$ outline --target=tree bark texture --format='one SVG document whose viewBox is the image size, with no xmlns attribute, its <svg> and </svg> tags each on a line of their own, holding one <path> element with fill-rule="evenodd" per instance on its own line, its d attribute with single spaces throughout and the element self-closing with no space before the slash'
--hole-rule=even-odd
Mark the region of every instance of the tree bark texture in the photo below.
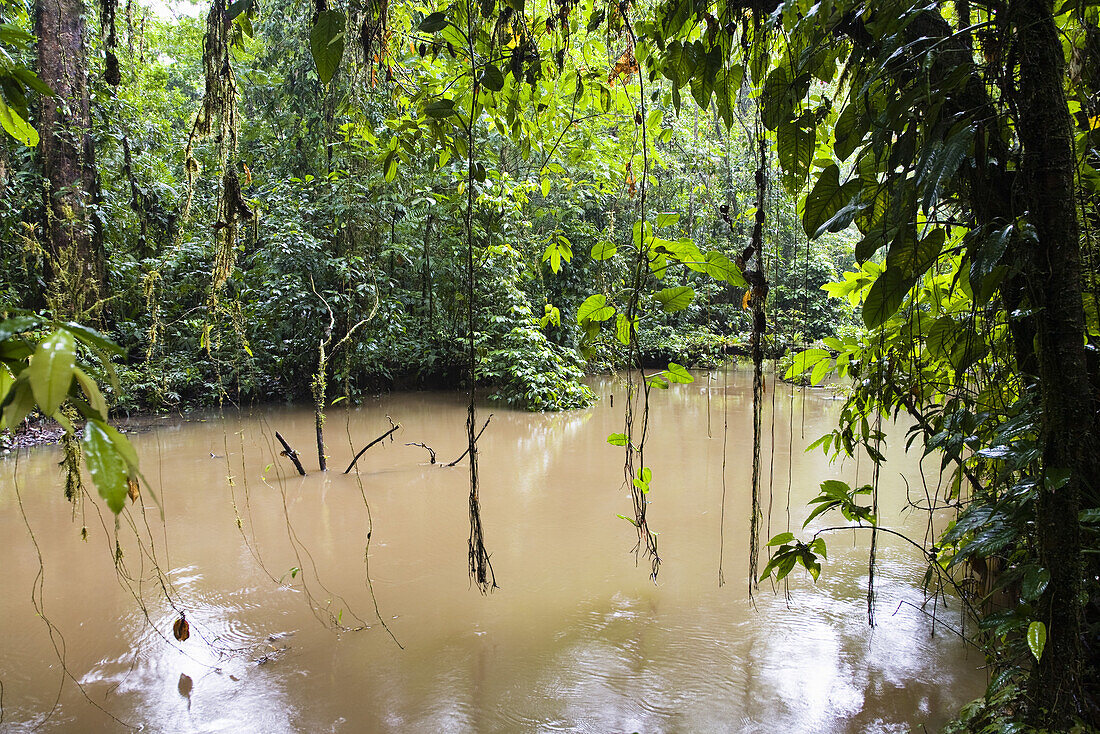
<svg viewBox="0 0 1100 734">
<path fill-rule="evenodd" d="M 55 91 L 56 96 L 43 98 L 38 122 L 40 137 L 40 161 L 44 178 L 45 244 L 50 256 L 54 306 L 74 318 L 86 318 L 94 313 L 104 290 L 105 274 L 102 251 L 97 235 L 98 229 L 89 206 L 97 189 L 94 143 L 91 134 L 90 105 L 84 37 L 86 29 L 83 3 L 79 0 L 37 0 L 35 7 L 35 32 L 38 38 L 38 76 Z"/>
<path fill-rule="evenodd" d="M 1073 128 L 1064 93 L 1064 56 L 1048 0 L 1014 0 L 1009 8 L 1015 25 L 1019 62 L 1017 102 L 1023 156 L 1020 171 L 1023 200 L 1016 205 L 1034 228 L 1038 241 L 1022 264 L 1028 299 L 1036 313 L 1036 355 L 1042 412 L 1041 441 L 1045 486 L 1040 487 L 1036 518 L 1036 530 L 1040 563 L 1051 574 L 1049 584 L 1038 605 L 1038 620 L 1046 623 L 1047 645 L 1032 674 L 1033 718 L 1037 725 L 1060 727 L 1081 711 L 1080 693 L 1082 666 L 1080 590 L 1083 569 L 1078 514 L 1081 498 L 1095 491 L 1097 467 L 1095 406 L 1086 369 L 1079 233 L 1074 198 L 1075 162 Z M 1058 476 L 1068 470 L 1070 479 L 1059 487 Z"/>
</svg>

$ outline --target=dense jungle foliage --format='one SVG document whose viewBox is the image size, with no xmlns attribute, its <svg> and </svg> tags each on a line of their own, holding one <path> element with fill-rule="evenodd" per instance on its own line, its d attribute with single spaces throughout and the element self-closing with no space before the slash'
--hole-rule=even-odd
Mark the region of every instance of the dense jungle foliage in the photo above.
<svg viewBox="0 0 1100 734">
<path fill-rule="evenodd" d="M 761 361 L 793 349 L 785 374 L 816 384 L 833 374 L 852 384 L 837 430 L 814 444 L 832 455 L 866 454 L 877 468 L 867 487 L 826 480 L 807 521 L 833 509 L 872 540 L 868 613 L 873 623 L 874 546 L 878 536 L 877 479 L 886 419 L 912 422 L 911 446 L 942 455 L 942 482 L 912 504 L 929 515 L 929 537 L 910 540 L 928 556 L 928 593 L 957 595 L 974 612 L 992 671 L 987 696 L 961 711 L 955 730 L 1088 729 L 1100 720 L 1097 399 L 1100 377 L 1096 231 L 1100 132 L 1100 10 L 1088 2 L 1023 0 L 861 3 L 854 0 L 665 0 L 643 5 L 592 0 L 461 0 L 451 3 L 221 1 L 175 18 L 128 2 L 25 4 L 4 0 L 0 29 L 0 253 L 3 308 L 3 422 L 14 428 L 35 405 L 64 422 L 72 442 L 82 415 L 84 456 L 116 513 L 138 477 L 136 457 L 107 423 L 109 405 L 124 408 L 311 396 L 318 408 L 318 443 L 327 400 L 394 385 L 459 385 L 471 358 L 476 379 L 497 400 L 538 410 L 584 406 L 592 397 L 577 380 L 585 369 L 653 367 L 637 394 L 691 378 L 680 365 L 712 366 L 729 354 L 747 354 L 755 364 L 756 444 L 760 444 Z M 755 495 L 750 575 L 781 579 L 797 565 L 821 574 L 828 533 L 777 535 L 762 569 L 756 569 L 759 496 Z M 644 512 L 651 479 L 628 400 L 625 432 L 607 440 L 625 448 L 639 540 L 657 575 L 660 558 Z"/>
</svg>

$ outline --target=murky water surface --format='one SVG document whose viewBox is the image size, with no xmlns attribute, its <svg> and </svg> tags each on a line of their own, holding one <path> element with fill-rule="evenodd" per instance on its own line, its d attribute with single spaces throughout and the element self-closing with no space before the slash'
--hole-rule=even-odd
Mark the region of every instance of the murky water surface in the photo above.
<svg viewBox="0 0 1100 734">
<path fill-rule="evenodd" d="M 533 415 L 498 408 L 480 443 L 481 498 L 487 543 L 501 588 L 484 597 L 467 581 L 468 470 L 429 465 L 427 451 L 404 443 L 427 442 L 447 462 L 465 448 L 465 409 L 459 394 L 423 393 L 386 395 L 350 412 L 334 407 L 327 427 L 333 472 L 297 477 L 273 436 L 277 429 L 314 468 L 312 414 L 302 409 L 266 408 L 160 420 L 133 438 L 164 509 L 125 515 L 117 532 L 126 576 L 116 577 L 114 519 L 89 503 L 75 512 L 62 498 L 58 448 L 42 448 L 0 461 L 0 675 L 4 731 L 125 731 L 127 725 L 155 732 L 525 732 L 892 732 L 933 730 L 984 687 L 981 658 L 941 626 L 933 637 L 921 603 L 921 561 L 913 549 L 889 537 L 881 540 L 876 574 L 878 628 L 866 627 L 866 531 L 829 536 L 830 557 L 816 586 L 798 569 L 787 595 L 762 584 L 752 604 L 746 596 L 752 398 L 747 372 L 737 371 L 654 393 L 646 458 L 653 471 L 649 523 L 659 534 L 663 564 L 657 586 L 631 553 L 635 529 L 616 515 L 632 512 L 622 480 L 622 451 L 605 444 L 607 434 L 622 430 L 622 385 L 606 379 L 592 383 L 602 399 L 593 410 Z M 801 449 L 833 425 L 839 402 L 820 389 L 794 393 L 781 384 L 764 420 L 775 442 L 769 533 L 787 529 L 788 487 L 791 528 L 798 529 L 821 480 L 869 473 L 867 464 L 834 465 Z M 893 449 L 881 479 L 884 521 L 922 538 L 926 518 L 904 513 L 905 472 L 915 491 L 921 486 L 916 461 Z M 395 442 L 373 448 L 360 460 L 360 476 L 340 474 L 355 451 L 388 428 L 387 414 L 402 425 Z M 191 637 L 181 645 L 170 638 L 177 614 L 165 599 L 165 589 L 190 623 Z M 723 444 L 726 458 L 725 534 L 722 540 Z M 940 618 L 958 626 L 956 604 Z"/>
</svg>

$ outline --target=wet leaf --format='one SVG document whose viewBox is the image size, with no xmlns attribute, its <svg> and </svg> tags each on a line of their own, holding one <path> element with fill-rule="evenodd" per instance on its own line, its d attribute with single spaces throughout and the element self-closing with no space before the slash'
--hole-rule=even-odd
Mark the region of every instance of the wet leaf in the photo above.
<svg viewBox="0 0 1100 734">
<path fill-rule="evenodd" d="M 182 642 L 187 640 L 190 637 L 189 624 L 182 614 L 180 616 L 173 625 L 173 634 L 176 640 Z"/>
<path fill-rule="evenodd" d="M 1027 642 L 1030 650 L 1037 661 L 1041 659 L 1044 650 L 1047 637 L 1047 632 L 1045 624 L 1039 621 L 1031 622 L 1027 631 Z"/>
<path fill-rule="evenodd" d="M 69 331 L 59 330 L 53 333 L 37 347 L 31 361 L 28 376 L 35 400 L 44 414 L 51 415 L 56 412 L 65 398 L 72 382 L 75 363 L 75 339 Z"/>
<path fill-rule="evenodd" d="M 87 467 L 100 495 L 104 498 L 112 512 L 117 514 L 122 511 L 129 489 L 129 469 L 127 461 L 116 447 L 107 429 L 111 427 L 97 420 L 89 420 L 85 426 L 82 445 Z"/>
</svg>

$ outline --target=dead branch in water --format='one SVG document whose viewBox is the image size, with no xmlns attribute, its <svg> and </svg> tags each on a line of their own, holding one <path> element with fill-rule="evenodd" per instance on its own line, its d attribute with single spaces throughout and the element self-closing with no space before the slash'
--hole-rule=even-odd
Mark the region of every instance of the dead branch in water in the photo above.
<svg viewBox="0 0 1100 734">
<path fill-rule="evenodd" d="M 429 446 L 421 442 L 412 442 L 404 444 L 407 446 L 417 446 L 425 449 L 429 452 L 430 456 L 430 463 L 434 465 L 436 462 L 436 452 Z"/>
<path fill-rule="evenodd" d="M 293 450 L 286 440 L 276 431 L 275 436 L 285 449 L 280 455 L 286 456 L 291 459 L 300 475 L 305 476 L 306 472 L 303 467 L 298 457 L 297 452 Z"/>
<path fill-rule="evenodd" d="M 343 474 L 348 474 L 355 466 L 360 457 L 370 448 L 374 445 L 379 443 L 392 434 L 400 428 L 400 424 L 394 424 L 391 418 L 387 415 L 387 420 L 390 422 L 391 428 L 368 444 L 361 450 L 357 453 Z"/>
<path fill-rule="evenodd" d="M 481 429 L 474 439 L 474 443 L 479 440 L 481 435 L 487 427 L 493 416 L 493 414 L 489 414 Z M 457 458 L 445 466 L 449 467 L 453 467 L 460 461 L 468 455 L 470 451 L 469 445 L 466 450 Z"/>
</svg>

